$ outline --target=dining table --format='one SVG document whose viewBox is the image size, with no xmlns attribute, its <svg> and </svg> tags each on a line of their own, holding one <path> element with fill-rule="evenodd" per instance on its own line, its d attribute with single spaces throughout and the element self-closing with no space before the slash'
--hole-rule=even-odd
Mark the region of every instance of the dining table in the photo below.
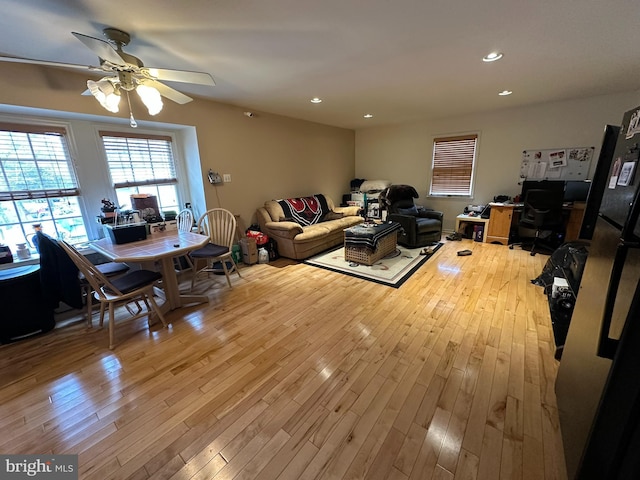
<svg viewBox="0 0 640 480">
<path fill-rule="evenodd" d="M 155 291 L 166 300 L 160 307 L 163 312 L 177 309 L 185 305 L 201 303 L 205 303 L 209 301 L 208 295 L 185 294 L 180 292 L 179 284 L 174 259 L 207 244 L 209 240 L 208 236 L 192 232 L 183 232 L 174 230 L 150 233 L 145 239 L 128 243 L 116 244 L 109 237 L 90 242 L 89 247 L 111 260 L 117 262 L 136 263 L 147 269 L 152 269 L 157 263 L 162 274 L 162 288 Z"/>
</svg>

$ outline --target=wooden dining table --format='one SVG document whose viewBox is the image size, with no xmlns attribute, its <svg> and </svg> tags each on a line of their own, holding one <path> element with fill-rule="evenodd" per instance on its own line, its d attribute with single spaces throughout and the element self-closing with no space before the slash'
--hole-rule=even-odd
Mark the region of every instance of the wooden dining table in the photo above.
<svg viewBox="0 0 640 480">
<path fill-rule="evenodd" d="M 120 244 L 113 243 L 110 238 L 104 238 L 90 243 L 91 248 L 113 261 L 118 262 L 137 263 L 148 269 L 159 263 L 162 275 L 162 289 L 157 289 L 157 293 L 166 299 L 160 308 L 164 312 L 180 308 L 184 305 L 209 302 L 209 298 L 205 295 L 184 294 L 180 292 L 177 274 L 175 267 L 174 258 L 182 256 L 207 244 L 209 240 L 208 236 L 190 232 L 180 232 L 175 230 L 159 232 L 148 235 L 146 239 L 128 243 Z"/>
</svg>

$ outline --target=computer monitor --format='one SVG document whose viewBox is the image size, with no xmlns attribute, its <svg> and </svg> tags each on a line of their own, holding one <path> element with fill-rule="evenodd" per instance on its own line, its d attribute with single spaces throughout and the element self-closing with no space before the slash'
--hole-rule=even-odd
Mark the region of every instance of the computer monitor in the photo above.
<svg viewBox="0 0 640 480">
<path fill-rule="evenodd" d="M 591 186 L 591 181 L 567 181 L 565 186 L 564 201 L 565 203 L 574 202 L 586 202 L 588 197 Z"/>
<path fill-rule="evenodd" d="M 524 203 L 526 197 L 527 191 L 533 189 L 538 189 L 547 190 L 553 193 L 553 196 L 556 197 L 558 193 L 562 196 L 564 193 L 565 186 L 565 182 L 560 180 L 542 180 L 538 181 L 532 180 L 525 180 L 522 185 L 521 198 Z"/>
</svg>

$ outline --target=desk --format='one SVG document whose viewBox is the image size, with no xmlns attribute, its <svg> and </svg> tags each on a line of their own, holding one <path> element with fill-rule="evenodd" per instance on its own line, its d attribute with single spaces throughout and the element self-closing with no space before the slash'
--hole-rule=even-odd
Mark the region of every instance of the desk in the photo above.
<svg viewBox="0 0 640 480">
<path fill-rule="evenodd" d="M 208 244 L 209 237 L 195 233 L 174 231 L 166 231 L 151 234 L 144 240 L 119 245 L 112 243 L 110 239 L 105 238 L 90 243 L 90 247 L 112 260 L 118 262 L 147 263 L 159 261 L 161 265 L 161 272 L 163 276 L 163 295 L 166 301 L 161 307 L 162 311 L 173 310 L 190 303 L 204 303 L 210 301 L 206 295 L 184 295 L 180 293 L 173 259 Z"/>
<path fill-rule="evenodd" d="M 489 243 L 499 243 L 508 246 L 511 229 L 519 222 L 519 215 L 523 208 L 523 204 L 490 203 L 491 209 L 489 231 L 485 237 Z M 573 204 L 563 206 L 563 212 L 565 213 L 564 224 L 566 232 L 564 239 L 565 242 L 578 240 L 583 219 L 586 202 L 576 202 Z"/>
</svg>

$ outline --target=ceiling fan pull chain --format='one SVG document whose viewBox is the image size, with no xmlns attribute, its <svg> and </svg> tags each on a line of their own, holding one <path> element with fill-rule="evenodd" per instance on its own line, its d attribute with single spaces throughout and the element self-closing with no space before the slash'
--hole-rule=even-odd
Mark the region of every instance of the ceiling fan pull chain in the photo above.
<svg viewBox="0 0 640 480">
<path fill-rule="evenodd" d="M 127 100 L 130 112 L 130 125 L 132 128 L 136 128 L 137 127 L 137 123 L 133 115 L 133 114 L 130 101 L 129 92 L 130 91 L 126 91 Z"/>
</svg>

